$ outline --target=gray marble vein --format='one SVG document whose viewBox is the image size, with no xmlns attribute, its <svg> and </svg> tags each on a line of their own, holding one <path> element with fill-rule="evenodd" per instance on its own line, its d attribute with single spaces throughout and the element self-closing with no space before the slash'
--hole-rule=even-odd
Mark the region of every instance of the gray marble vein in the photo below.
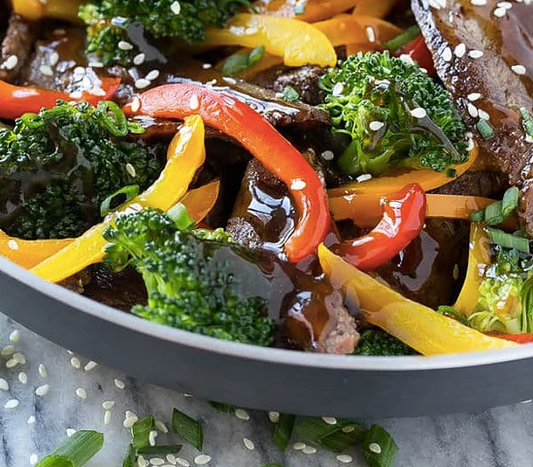
<svg viewBox="0 0 533 467">
<path fill-rule="evenodd" d="M 101 365 L 89 371 L 83 371 L 88 359 L 71 354 L 0 315 L 1 348 L 11 345 L 25 356 L 27 361 L 12 368 L 6 368 L 6 363 L 12 356 L 0 356 L 0 376 L 9 382 L 9 390 L 0 390 L 0 467 L 30 467 L 30 455 L 35 454 L 40 459 L 66 437 L 66 429 L 95 429 L 105 432 L 105 445 L 100 454 L 92 460 L 88 467 L 119 467 L 130 436 L 123 424 L 126 409 L 141 416 L 153 414 L 168 425 L 172 407 L 176 407 L 201 421 L 205 435 L 204 453 L 212 457 L 207 467 L 257 467 L 275 461 L 286 467 L 320 467 L 341 466 L 364 467 L 358 451 L 349 452 L 354 461 L 343 465 L 330 453 L 320 451 L 315 454 L 307 454 L 290 449 L 286 455 L 280 453 L 271 440 L 272 424 L 264 412 L 249 411 L 250 420 L 242 420 L 233 415 L 215 411 L 207 403 L 170 390 L 139 382 Z M 526 403 L 492 410 L 484 413 L 408 419 L 370 420 L 364 422 L 378 422 L 391 431 L 400 448 L 397 467 L 533 467 L 533 404 Z M 105 425 L 102 401 L 115 400 L 109 424 Z M 193 459 L 200 453 L 187 445 L 179 455 L 194 465 Z M 15 343 L 8 339 L 14 328 L 20 331 L 20 340 Z M 244 436 L 255 442 L 255 449 L 250 451 L 243 445 Z M 36 388 L 49 384 L 49 391 L 43 396 L 35 395 Z M 18 407 L 10 409 L 4 407 L 7 401 L 14 399 L 21 401 Z M 162 432 L 156 440 L 161 444 L 173 440 Z M 78 388 L 84 389 L 88 395 L 84 401 L 75 394 Z M 44 379 L 38 372 L 41 362 L 49 375 Z M 80 360 L 81 368 L 75 368 L 71 363 L 72 357 Z M 28 376 L 26 385 L 18 379 L 22 371 Z M 125 381 L 124 389 L 117 388 L 115 378 Z M 28 419 L 33 416 L 36 422 L 28 424 Z"/>
</svg>

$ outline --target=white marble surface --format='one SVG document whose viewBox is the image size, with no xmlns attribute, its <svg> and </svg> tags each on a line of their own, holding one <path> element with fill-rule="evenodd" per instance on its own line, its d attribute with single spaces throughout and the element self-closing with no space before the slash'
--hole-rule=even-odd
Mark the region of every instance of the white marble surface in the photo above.
<svg viewBox="0 0 533 467">
<path fill-rule="evenodd" d="M 311 455 L 289 449 L 287 455 L 281 455 L 271 441 L 272 426 L 265 413 L 250 411 L 250 421 L 239 420 L 235 415 L 217 412 L 204 402 L 175 392 L 146 384 L 142 384 L 115 371 L 99 366 L 89 371 L 82 369 L 87 362 L 82 356 L 70 355 L 66 351 L 12 322 L 0 314 L 1 347 L 12 345 L 27 357 L 27 363 L 8 370 L 5 364 L 10 357 L 0 357 L 0 376 L 9 382 L 9 391 L 0 390 L 0 467 L 28 467 L 31 454 L 39 455 L 39 460 L 65 437 L 66 429 L 95 429 L 105 432 L 105 448 L 87 467 L 120 467 L 130 432 L 122 425 L 127 409 L 141 416 L 152 414 L 168 424 L 172 407 L 177 407 L 201 421 L 204 427 L 205 443 L 204 452 L 212 457 L 209 467 L 258 467 L 270 462 L 278 462 L 285 467 L 329 467 L 346 465 L 356 467 L 364 466 L 356 451 L 350 453 L 355 458 L 351 464 L 340 464 L 331 453 L 321 452 Z M 382 420 L 376 421 L 390 430 L 400 448 L 396 467 L 533 467 L 533 404 L 520 404 L 516 406 L 495 409 L 481 414 L 468 414 L 429 418 Z M 106 399 L 115 401 L 110 424 L 104 425 L 104 411 L 101 405 Z M 197 453 L 192 447 L 185 447 L 180 456 L 192 462 Z M 35 395 L 35 388 L 45 384 L 49 385 L 49 392 L 41 397 Z M 9 334 L 15 329 L 19 329 L 20 339 L 18 343 L 9 342 Z M 246 436 L 254 442 L 256 448 L 252 451 L 245 448 L 242 438 Z M 20 405 L 12 409 L 4 408 L 5 403 L 12 399 L 20 400 Z M 87 400 L 82 400 L 76 396 L 77 387 L 87 391 Z M 38 370 L 40 362 L 45 365 L 48 375 L 43 379 Z M 124 380 L 125 388 L 120 390 L 114 383 L 115 377 Z M 71 357 L 79 358 L 82 367 L 78 370 L 71 363 Z M 27 385 L 19 381 L 19 372 L 27 373 Z M 164 443 L 166 435 L 160 435 L 157 443 Z M 28 425 L 27 421 L 32 415 L 36 422 Z"/>
</svg>

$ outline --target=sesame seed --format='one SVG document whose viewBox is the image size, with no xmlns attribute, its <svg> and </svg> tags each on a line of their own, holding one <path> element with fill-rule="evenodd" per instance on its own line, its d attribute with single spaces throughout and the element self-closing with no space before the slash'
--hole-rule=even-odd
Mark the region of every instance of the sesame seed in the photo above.
<svg viewBox="0 0 533 467">
<path fill-rule="evenodd" d="M 0 379 L 0 390 L 8 391 L 9 389 L 9 384 L 5 379 L 1 378 Z"/>
<path fill-rule="evenodd" d="M 125 167 L 126 169 L 126 170 L 131 177 L 135 178 L 137 174 L 136 173 L 135 167 L 130 163 L 127 163 Z M 86 371 L 88 371 L 87 369 Z M 95 365 L 96 367 L 96 364 Z"/>
<path fill-rule="evenodd" d="M 305 189 L 306 185 L 305 181 L 304 181 L 300 179 L 294 179 L 291 184 L 290 189 L 293 190 L 301 190 Z"/>
<path fill-rule="evenodd" d="M 12 400 L 9 400 L 5 403 L 4 408 L 9 409 L 13 409 L 19 406 L 20 403 L 19 400 L 15 399 L 10 399 Z"/>
<path fill-rule="evenodd" d="M 8 247 L 12 250 L 18 250 L 19 248 L 18 242 L 12 239 L 8 241 Z"/>
<path fill-rule="evenodd" d="M 49 64 L 52 66 L 56 66 L 59 61 L 60 57 L 57 51 L 52 51 L 49 56 Z"/>
<path fill-rule="evenodd" d="M 479 118 L 485 120 L 490 120 L 490 115 L 485 111 L 481 109 L 478 109 Z"/>
<path fill-rule="evenodd" d="M 122 380 L 118 379 L 114 379 L 115 386 L 120 389 L 124 389 L 125 388 L 125 384 Z"/>
<path fill-rule="evenodd" d="M 333 425 L 337 424 L 337 421 L 335 417 L 322 417 L 322 419 L 326 424 Z"/>
<path fill-rule="evenodd" d="M 207 455 L 203 454 L 202 454 L 195 457 L 194 462 L 198 465 L 204 465 L 210 462 L 211 461 L 211 457 Z"/>
<path fill-rule="evenodd" d="M 69 438 L 70 437 L 78 431 L 76 430 L 71 428 L 67 428 L 66 430 L 66 434 Z"/>
<path fill-rule="evenodd" d="M 183 467 L 188 467 L 190 466 L 190 462 L 185 459 L 177 457 L 176 460 L 177 464 Z"/>
<path fill-rule="evenodd" d="M 408 64 L 412 65 L 415 63 L 411 56 L 410 56 L 406 54 L 401 54 L 399 58 L 404 62 Z"/>
<path fill-rule="evenodd" d="M 526 69 L 523 65 L 513 65 L 512 67 L 511 65 L 511 70 L 518 75 L 525 75 L 527 70 Z"/>
<path fill-rule="evenodd" d="M 292 448 L 297 451 L 302 450 L 306 447 L 306 444 L 302 442 L 297 442 L 293 444 Z"/>
<path fill-rule="evenodd" d="M 198 110 L 200 106 L 200 104 L 198 96 L 196 94 L 192 94 L 189 101 L 189 106 L 191 110 Z"/>
<path fill-rule="evenodd" d="M 4 357 L 6 357 L 11 355 L 14 353 L 15 349 L 13 345 L 8 345 L 4 347 L 3 348 L 0 352 L 0 355 Z"/>
<path fill-rule="evenodd" d="M 370 130 L 376 132 L 383 128 L 386 125 L 382 122 L 378 121 L 371 121 L 369 125 Z"/>
<path fill-rule="evenodd" d="M 111 412 L 108 410 L 106 410 L 104 414 L 104 424 L 107 425 L 110 423 L 111 419 Z"/>
<path fill-rule="evenodd" d="M 369 25 L 366 29 L 366 34 L 368 39 L 370 43 L 374 43 L 376 41 L 376 37 L 374 29 L 370 26 Z"/>
<path fill-rule="evenodd" d="M 78 398 L 84 400 L 87 398 L 87 394 L 85 389 L 81 388 L 77 388 L 75 392 Z"/>
<path fill-rule="evenodd" d="M 36 420 L 35 416 L 31 415 L 33 416 L 30 416 L 27 420 L 27 424 L 30 425 L 34 424 Z"/>
<path fill-rule="evenodd" d="M 161 421 L 157 419 L 156 419 L 154 424 L 156 429 L 165 434 L 168 433 L 168 429 L 165 424 Z"/>
<path fill-rule="evenodd" d="M 278 412 L 270 412 L 268 413 L 269 419 L 272 423 L 276 423 L 278 422 L 280 417 L 280 413 Z"/>
<path fill-rule="evenodd" d="M 177 462 L 176 457 L 172 454 L 167 454 L 166 456 L 166 460 L 171 464 L 175 465 Z"/>
<path fill-rule="evenodd" d="M 139 111 L 141 107 L 141 100 L 137 97 L 135 97 L 132 102 L 131 105 L 131 111 L 135 113 Z"/>
<path fill-rule="evenodd" d="M 149 466 L 149 462 L 141 455 L 137 457 L 137 463 L 139 467 L 147 467 Z"/>
<path fill-rule="evenodd" d="M 151 85 L 151 83 L 149 80 L 142 78 L 135 81 L 135 87 L 139 89 L 143 89 Z"/>
<path fill-rule="evenodd" d="M 120 41 L 118 44 L 119 49 L 126 51 L 132 50 L 133 49 L 133 45 L 130 43 L 126 41 Z"/>
<path fill-rule="evenodd" d="M 41 397 L 45 395 L 49 392 L 49 385 L 47 384 L 39 386 L 35 391 L 35 393 L 37 396 L 41 396 Z"/>
<path fill-rule="evenodd" d="M 341 462 L 342 463 L 350 463 L 353 461 L 353 457 L 349 455 L 345 454 L 341 454 L 336 456 L 337 461 Z"/>
<path fill-rule="evenodd" d="M 315 454 L 317 452 L 316 448 L 315 448 L 311 446 L 305 446 L 302 450 L 303 453 L 306 454 Z"/>
<path fill-rule="evenodd" d="M 367 181 L 373 178 L 371 174 L 362 174 L 356 178 L 356 181 L 360 183 L 363 182 Z"/>
<path fill-rule="evenodd" d="M 354 431 L 355 430 L 355 426 L 351 425 L 349 425 L 344 427 L 343 426 L 342 431 L 345 433 L 349 433 Z"/>
<path fill-rule="evenodd" d="M 15 69 L 18 64 L 19 60 L 17 56 L 15 55 L 10 55 L 3 63 L 1 67 L 3 69 L 11 70 Z"/>
<path fill-rule="evenodd" d="M 26 359 L 25 355 L 19 352 L 15 352 L 12 358 L 18 363 L 22 365 L 26 364 Z"/>
<path fill-rule="evenodd" d="M 469 114 L 474 118 L 478 117 L 479 113 L 478 110 L 473 104 L 469 103 L 468 102 L 467 109 Z"/>
<path fill-rule="evenodd" d="M 466 45 L 463 43 L 461 43 L 457 45 L 454 50 L 454 55 L 455 53 L 456 57 L 461 58 L 465 55 L 466 51 Z"/>
<path fill-rule="evenodd" d="M 53 31 L 54 35 L 64 35 L 66 34 L 66 30 L 61 28 L 58 28 Z"/>
<path fill-rule="evenodd" d="M 123 422 L 123 426 L 126 428 L 130 429 L 136 422 L 137 420 L 133 418 L 126 418 Z"/>
<path fill-rule="evenodd" d="M 335 84 L 332 90 L 332 94 L 333 96 L 337 96 L 341 95 L 344 89 L 344 83 L 340 82 L 339 82 Z"/>
<path fill-rule="evenodd" d="M 149 442 L 150 446 L 155 446 L 156 440 L 156 436 L 157 438 L 158 432 L 155 430 L 151 430 L 149 434 Z"/>
<path fill-rule="evenodd" d="M 445 62 L 449 62 L 452 60 L 453 56 L 452 51 L 450 47 L 446 47 L 443 52 L 442 54 L 442 58 Z"/>
<path fill-rule="evenodd" d="M 327 150 L 323 152 L 322 151 L 321 156 L 322 158 L 327 161 L 330 161 L 334 159 L 334 154 L 331 150 Z"/>
<path fill-rule="evenodd" d="M 513 4 L 507 1 L 503 1 L 498 3 L 497 2 L 497 6 L 505 9 L 508 10 L 512 9 Z"/>
<path fill-rule="evenodd" d="M 234 78 L 228 77 L 223 77 L 223 80 L 230 85 L 235 85 L 237 82 Z"/>
<path fill-rule="evenodd" d="M 203 69 L 206 70 L 212 68 L 212 64 L 208 63 L 203 63 L 202 66 Z"/>
<path fill-rule="evenodd" d="M 508 11 L 504 8 L 496 8 L 493 13 L 495 17 L 501 18 L 505 16 L 507 12 Z"/>
<path fill-rule="evenodd" d="M 469 57 L 473 59 L 476 59 L 481 58 L 484 54 L 482 51 L 478 50 L 471 50 L 468 54 Z"/>
<path fill-rule="evenodd" d="M 35 466 L 38 462 L 38 458 L 37 454 L 31 454 L 29 457 L 29 462 L 31 466 Z"/>
<path fill-rule="evenodd" d="M 125 413 L 125 417 L 129 419 L 130 418 L 134 419 L 138 419 L 138 418 L 137 414 L 131 411 L 127 410 Z"/>
<path fill-rule="evenodd" d="M 103 68 L 104 66 L 105 65 L 101 62 L 90 62 L 89 65 L 90 67 L 95 68 Z"/>
<path fill-rule="evenodd" d="M 244 437 L 243 439 L 243 443 L 245 447 L 249 450 L 254 450 L 255 448 L 254 442 L 249 439 L 250 438 Z"/>
<path fill-rule="evenodd" d="M 236 409 L 235 412 L 236 417 L 241 420 L 246 420 L 244 421 L 250 420 L 250 416 L 249 416 L 248 412 L 243 409 Z"/>
<path fill-rule="evenodd" d="M 54 73 L 52 69 L 49 65 L 44 64 L 39 67 L 39 69 L 40 73 L 46 76 L 53 76 Z"/>
<path fill-rule="evenodd" d="M 472 93 L 467 95 L 468 100 L 472 101 L 476 101 L 480 99 L 483 96 L 479 93 Z"/>
<path fill-rule="evenodd" d="M 471 4 L 475 6 L 483 6 L 487 5 L 487 0 L 471 0 Z"/>
<path fill-rule="evenodd" d="M 133 64 L 137 66 L 141 65 L 144 63 L 146 56 L 144 53 L 138 53 L 133 59 Z"/>
<path fill-rule="evenodd" d="M 41 363 L 38 368 L 39 375 L 43 378 L 47 378 L 48 375 L 46 367 Z"/>
<path fill-rule="evenodd" d="M 475 145 L 474 140 L 471 138 L 469 138 L 468 141 L 466 148 L 467 151 L 470 151 L 474 149 Z"/>
<path fill-rule="evenodd" d="M 97 365 L 97 363 L 93 361 L 90 361 L 85 365 L 84 370 L 85 371 L 87 372 L 93 370 Z M 127 163 L 126 170 L 128 165 Z"/>
<path fill-rule="evenodd" d="M 5 364 L 6 368 L 10 369 L 15 367 L 18 363 L 14 358 L 10 358 Z"/>
<path fill-rule="evenodd" d="M 102 408 L 105 410 L 111 410 L 115 405 L 115 401 L 109 400 L 108 401 L 104 401 L 102 404 Z"/>
<path fill-rule="evenodd" d="M 146 79 L 153 81 L 157 79 L 160 75 L 160 71 L 156 69 L 153 69 L 155 70 L 151 70 L 146 76 Z"/>
<path fill-rule="evenodd" d="M 370 443 L 368 447 L 369 450 L 377 454 L 380 454 L 382 450 L 380 445 L 376 443 Z"/>
<path fill-rule="evenodd" d="M 71 364 L 74 368 L 79 369 L 81 368 L 81 364 L 80 360 L 76 357 L 72 357 L 70 361 Z"/>
<path fill-rule="evenodd" d="M 80 90 L 72 92 L 68 95 L 73 99 L 80 99 L 84 96 L 83 95 L 82 91 L 78 91 Z"/>
<path fill-rule="evenodd" d="M 181 6 L 179 2 L 180 1 L 175 1 L 171 4 L 170 8 L 173 14 L 175 15 L 179 15 L 181 11 Z"/>
<path fill-rule="evenodd" d="M 441 9 L 441 6 L 438 0 L 429 0 L 429 6 L 433 8 L 439 10 Z"/>
<path fill-rule="evenodd" d="M 26 373 L 25 372 L 21 372 L 18 374 L 18 378 L 21 383 L 25 385 L 28 381 L 28 377 Z"/>
<path fill-rule="evenodd" d="M 413 109 L 410 112 L 412 116 L 418 119 L 426 118 L 427 114 L 426 110 L 420 107 Z"/>
<path fill-rule="evenodd" d="M 149 460 L 150 464 L 156 466 L 162 466 L 165 462 L 162 458 L 158 458 L 156 457 Z"/>
</svg>

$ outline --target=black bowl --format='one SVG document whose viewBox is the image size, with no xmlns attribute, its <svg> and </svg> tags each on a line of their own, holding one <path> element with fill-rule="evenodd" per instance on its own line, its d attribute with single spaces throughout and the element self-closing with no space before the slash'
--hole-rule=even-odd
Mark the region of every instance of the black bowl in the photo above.
<svg viewBox="0 0 533 467">
<path fill-rule="evenodd" d="M 98 303 L 61 287 L 47 282 L 7 260 L 0 258 L 0 309 L 18 322 L 50 340 L 94 360 L 149 382 L 190 393 L 204 399 L 213 400 L 250 408 L 302 414 L 353 417 L 398 417 L 482 410 L 533 398 L 533 344 L 502 350 L 432 357 L 359 357 L 326 355 L 256 347 L 226 342 L 155 324 Z"/>
</svg>

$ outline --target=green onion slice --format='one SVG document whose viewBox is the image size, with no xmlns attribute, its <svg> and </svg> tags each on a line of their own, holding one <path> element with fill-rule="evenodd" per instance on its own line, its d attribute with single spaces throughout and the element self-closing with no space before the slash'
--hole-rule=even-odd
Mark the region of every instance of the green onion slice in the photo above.
<svg viewBox="0 0 533 467">
<path fill-rule="evenodd" d="M 518 251 L 523 253 L 530 254 L 530 240 L 527 238 L 511 234 L 495 228 L 487 227 L 486 230 L 489 237 L 492 243 L 499 245 L 504 248 L 510 249 L 514 249 Z"/>
<path fill-rule="evenodd" d="M 308 441 L 336 453 L 340 453 L 348 448 L 363 442 L 367 430 L 359 423 L 343 419 L 338 419 L 336 424 L 332 425 L 327 423 L 321 418 L 305 418 L 296 426 L 296 432 L 301 439 Z"/>
<path fill-rule="evenodd" d="M 103 124 L 113 136 L 120 137 L 124 137 L 128 135 L 129 131 L 129 127 L 128 122 L 124 113 L 121 109 L 115 102 L 107 101 L 100 101 L 98 104 L 97 109 L 101 115 Z"/>
<path fill-rule="evenodd" d="M 394 464 L 398 448 L 391 435 L 386 430 L 381 427 L 373 424 L 367 433 L 363 443 L 363 457 L 369 467 L 392 467 Z"/>
<path fill-rule="evenodd" d="M 494 133 L 494 129 L 493 128 L 489 122 L 483 119 L 480 119 L 476 125 L 476 127 L 483 139 L 488 139 L 492 137 Z"/>
<path fill-rule="evenodd" d="M 293 87 L 289 85 L 285 86 L 282 93 L 283 95 L 283 99 L 287 102 L 294 102 L 299 100 L 300 96 L 297 90 Z"/>
<path fill-rule="evenodd" d="M 182 448 L 181 444 L 176 445 L 169 445 L 147 446 L 138 449 L 138 454 L 145 455 L 158 455 L 175 454 L 179 453 Z"/>
<path fill-rule="evenodd" d="M 533 117 L 529 111 L 529 110 L 524 107 L 523 107 L 519 109 L 522 117 L 522 121 L 524 129 L 529 136 L 533 137 Z"/>
<path fill-rule="evenodd" d="M 40 462 L 37 467 L 80 467 L 84 465 L 96 454 L 100 451 L 103 445 L 104 438 L 102 433 L 88 430 L 82 430 L 76 432 Z"/>
<path fill-rule="evenodd" d="M 293 433 L 295 422 L 295 416 L 287 414 L 280 414 L 279 420 L 274 429 L 273 438 L 275 443 L 279 449 L 283 452 L 285 452 L 287 448 Z"/>
<path fill-rule="evenodd" d="M 517 187 L 512 187 L 506 191 L 502 201 L 495 202 L 483 209 L 473 212 L 470 216 L 471 221 L 476 222 L 483 222 L 489 226 L 493 226 L 501 224 L 509 218 L 509 217 L 518 206 L 519 190 Z"/>
<path fill-rule="evenodd" d="M 125 457 L 123 461 L 122 467 L 135 467 L 136 465 L 137 454 L 137 450 L 132 443 L 128 446 L 128 449 L 125 456 Z"/>
<path fill-rule="evenodd" d="M 101 217 L 104 217 L 111 212 L 115 210 L 122 205 L 134 199 L 138 194 L 140 189 L 139 185 L 130 185 L 120 189 L 114 193 L 109 196 L 101 203 L 100 210 Z"/>
<path fill-rule="evenodd" d="M 186 208 L 182 203 L 178 203 L 169 210 L 167 211 L 167 215 L 176 223 L 177 227 L 181 230 L 187 230 L 195 226 L 195 221 L 191 218 Z"/>
<path fill-rule="evenodd" d="M 407 29 L 397 36 L 384 44 L 384 48 L 392 50 L 397 50 L 406 45 L 415 39 L 420 33 L 420 29 L 416 24 Z"/>
<path fill-rule="evenodd" d="M 265 50 L 264 46 L 260 45 L 251 50 L 249 54 L 236 54 L 232 55 L 226 59 L 223 66 L 222 73 L 225 76 L 232 76 L 252 67 L 256 64 L 263 58 Z"/>
<path fill-rule="evenodd" d="M 172 428 L 174 432 L 182 437 L 193 446 L 200 451 L 203 449 L 203 431 L 201 426 L 198 422 L 174 407 L 172 417 Z"/>
<path fill-rule="evenodd" d="M 455 308 L 451 306 L 443 305 L 442 305 L 438 307 L 437 312 L 444 315 L 452 318 L 455 319 L 465 325 L 467 325 L 468 321 L 466 317 L 459 311 Z"/>
<path fill-rule="evenodd" d="M 149 445 L 150 433 L 154 428 L 155 421 L 153 416 L 149 416 L 135 422 L 131 429 L 132 436 L 133 440 L 132 444 L 135 449 L 139 449 Z"/>
<path fill-rule="evenodd" d="M 505 218 L 509 217 L 512 213 L 518 207 L 519 195 L 519 191 L 518 187 L 512 187 L 507 190 L 504 194 L 502 202 L 503 204 L 502 208 L 503 214 Z"/>
<path fill-rule="evenodd" d="M 210 401 L 209 404 L 211 407 L 221 412 L 228 413 L 234 413 L 235 411 L 235 407 L 231 405 L 217 402 L 215 401 Z"/>
<path fill-rule="evenodd" d="M 262 466 L 260 467 L 284 467 L 280 464 L 274 463 L 270 463 Z"/>
</svg>

